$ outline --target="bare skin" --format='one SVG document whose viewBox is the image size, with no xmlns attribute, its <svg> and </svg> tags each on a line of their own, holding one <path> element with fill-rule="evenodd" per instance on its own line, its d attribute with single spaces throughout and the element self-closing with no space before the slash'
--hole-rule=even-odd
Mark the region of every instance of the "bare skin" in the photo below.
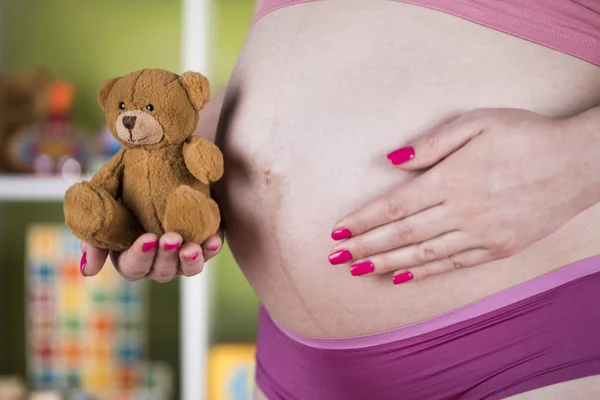
<svg viewBox="0 0 600 400">
<path fill-rule="evenodd" d="M 329 237 L 332 227 L 347 215 L 417 175 L 413 172 L 391 168 L 385 154 L 427 134 L 431 129 L 473 109 L 508 107 L 559 118 L 577 115 L 600 104 L 600 68 L 570 56 L 436 11 L 394 2 L 345 0 L 315 2 L 281 9 L 261 19 L 250 32 L 227 92 L 217 142 L 226 156 L 226 176 L 217 193 L 227 231 L 227 239 L 239 265 L 270 314 L 284 327 L 299 334 L 321 337 L 346 337 L 393 329 L 444 313 L 578 260 L 595 255 L 600 245 L 600 206 L 591 206 L 543 239 L 506 258 L 398 286 L 392 285 L 389 274 L 353 277 L 346 266 L 330 266 L 327 257 L 335 244 Z M 177 270 L 175 254 L 168 261 L 160 248 L 153 268 L 149 256 L 145 264 L 133 260 L 137 247 L 120 255 L 120 270 L 140 277 L 168 269 L 171 277 Z M 597 378 L 566 383 L 526 394 L 532 398 L 548 398 L 549 393 L 570 390 L 571 397 L 586 398 L 600 382 Z M 221 241 L 215 236 L 210 245 Z"/>
<path fill-rule="evenodd" d="M 347 269 L 329 265 L 327 257 L 335 243 L 328 237 L 336 221 L 416 175 L 390 167 L 385 155 L 461 113 L 484 107 L 513 107 L 553 116 L 571 116 L 600 104 L 600 69 L 564 54 L 437 12 L 393 2 L 346 2 L 344 7 L 334 0 L 284 8 L 262 19 L 250 33 L 229 87 L 218 142 L 226 154 L 226 176 L 218 197 L 224 213 L 228 239 L 236 259 L 272 316 L 286 328 L 304 335 L 326 337 L 351 336 L 391 329 L 443 313 L 587 256 L 595 255 L 600 241 L 600 233 L 590 232 L 590 222 L 600 217 L 600 208 L 595 207 L 578 216 L 550 237 L 510 258 L 399 287 L 392 285 L 388 276 L 352 277 Z M 414 40 L 401 36 L 406 30 L 419 39 L 419 46 L 410 45 Z M 361 23 L 361 33 L 346 28 Z M 366 28 L 373 36 L 364 38 Z"/>
</svg>

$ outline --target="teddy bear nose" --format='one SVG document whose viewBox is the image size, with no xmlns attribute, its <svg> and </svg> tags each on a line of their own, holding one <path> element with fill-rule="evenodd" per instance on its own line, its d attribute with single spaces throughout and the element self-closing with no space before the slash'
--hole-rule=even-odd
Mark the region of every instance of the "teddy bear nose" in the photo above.
<svg viewBox="0 0 600 400">
<path fill-rule="evenodd" d="M 124 116 L 122 122 L 125 128 L 129 129 L 127 130 L 131 130 L 134 128 L 136 120 L 136 116 Z"/>
</svg>

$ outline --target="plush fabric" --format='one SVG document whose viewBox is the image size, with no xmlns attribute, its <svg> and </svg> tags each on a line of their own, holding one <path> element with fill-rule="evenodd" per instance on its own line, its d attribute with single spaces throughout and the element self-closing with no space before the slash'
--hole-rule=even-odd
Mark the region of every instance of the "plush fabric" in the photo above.
<svg viewBox="0 0 600 400">
<path fill-rule="evenodd" d="M 99 92 L 99 102 L 106 114 L 108 126 L 115 137 L 123 146 L 122 150 L 97 172 L 89 182 L 77 183 L 67 191 L 64 201 L 65 223 L 79 239 L 96 246 L 117 251 L 126 250 L 144 231 L 160 235 L 166 232 L 178 232 L 185 242 L 201 243 L 219 229 L 220 213 L 217 205 L 210 197 L 209 185 L 223 177 L 223 155 L 214 144 L 193 134 L 198 121 L 198 113 L 210 99 L 209 81 L 199 73 L 187 72 L 180 76 L 165 70 L 154 69 L 137 71 L 122 77 L 107 80 Z"/>
</svg>

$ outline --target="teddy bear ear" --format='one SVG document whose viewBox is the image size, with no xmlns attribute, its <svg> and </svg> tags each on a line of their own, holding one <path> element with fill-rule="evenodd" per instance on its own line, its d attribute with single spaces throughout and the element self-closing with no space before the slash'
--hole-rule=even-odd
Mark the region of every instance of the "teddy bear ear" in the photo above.
<svg viewBox="0 0 600 400">
<path fill-rule="evenodd" d="M 200 73 L 188 71 L 182 74 L 179 78 L 179 82 L 186 91 L 195 109 L 199 111 L 210 101 L 210 85 L 208 79 Z"/>
<path fill-rule="evenodd" d="M 112 89 L 116 83 L 120 78 L 113 78 L 106 80 L 103 84 L 98 95 L 98 100 L 103 110 L 106 111 L 106 102 L 109 94 Z"/>
</svg>

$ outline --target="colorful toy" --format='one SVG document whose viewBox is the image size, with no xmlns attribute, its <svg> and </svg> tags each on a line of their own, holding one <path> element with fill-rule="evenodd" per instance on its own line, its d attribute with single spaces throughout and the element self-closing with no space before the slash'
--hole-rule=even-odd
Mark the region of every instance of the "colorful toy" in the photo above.
<svg viewBox="0 0 600 400">
<path fill-rule="evenodd" d="M 54 82 L 50 91 L 50 105 L 49 114 L 43 124 L 40 133 L 35 136 L 26 149 L 27 160 L 31 167 L 32 172 L 39 174 L 46 174 L 81 173 L 85 168 L 85 163 L 89 155 L 89 147 L 78 135 L 70 119 L 70 110 L 72 106 L 74 97 L 74 90 L 73 85 L 67 82 Z"/>
<path fill-rule="evenodd" d="M 0 77 L 0 108 L 2 112 L 0 116 L 0 173 L 26 172 L 27 168 L 20 156 L 19 149 L 23 141 L 23 134 L 32 130 L 39 129 L 39 125 L 46 117 L 49 111 L 49 92 L 51 84 L 51 77 L 45 70 L 38 69 L 5 75 Z"/>
<path fill-rule="evenodd" d="M 182 235 L 184 241 L 200 243 L 217 231 L 220 223 L 219 207 L 210 197 L 209 184 L 220 179 L 223 173 L 223 157 L 216 145 L 193 134 L 197 125 L 199 112 L 210 99 L 209 81 L 199 73 L 187 72 L 180 76 L 165 70 L 152 69 L 138 71 L 105 82 L 99 93 L 99 102 L 105 113 L 110 130 L 123 147 L 91 180 L 78 183 L 67 190 L 64 202 L 65 223 L 79 239 L 98 247 L 120 251 L 128 249 L 140 235 L 146 232 L 162 235 L 166 231 L 176 232 Z"/>
<path fill-rule="evenodd" d="M 27 235 L 27 329 L 28 369 L 32 388 L 36 390 L 55 390 L 72 393 L 75 398 L 94 400 L 138 399 L 141 393 L 147 393 L 147 398 L 170 399 L 172 394 L 172 378 L 170 368 L 162 364 L 156 365 L 146 360 L 147 317 L 147 282 L 130 283 L 123 280 L 108 261 L 96 279 L 83 279 L 80 275 L 78 266 L 80 255 L 79 241 L 62 225 L 35 225 L 30 228 Z"/>
<path fill-rule="evenodd" d="M 253 399 L 254 384 L 255 358 L 256 348 L 255 344 L 223 344 L 215 346 L 211 349 L 208 362 L 209 378 L 209 399 L 230 400 L 249 400 Z"/>
<path fill-rule="evenodd" d="M 70 111 L 74 96 L 73 85 L 67 82 L 52 81 L 49 76 L 40 72 L 28 78 L 13 79 L 12 85 L 0 84 L 0 92 L 4 88 L 4 94 L 0 94 L 1 101 L 10 103 L 7 120 L 0 123 L 5 128 L 0 128 L 0 151 L 5 152 L 0 158 L 0 164 L 4 165 L 4 172 L 48 174 L 61 174 L 68 173 L 78 175 L 85 170 L 85 166 L 90 150 L 70 121 Z M 20 87 L 23 99 L 19 100 L 16 93 Z M 33 87 L 27 87 L 22 81 L 29 83 Z M 32 108 L 28 114 L 23 109 Z"/>
<path fill-rule="evenodd" d="M 0 377 L 0 400 L 25 400 L 26 388 L 24 382 L 19 378 L 15 376 L 7 376 L 3 377 Z"/>
<path fill-rule="evenodd" d="M 122 146 L 115 138 L 106 124 L 100 132 L 95 142 L 93 156 L 88 165 L 89 172 L 94 173 L 96 172 L 122 149 Z"/>
</svg>

